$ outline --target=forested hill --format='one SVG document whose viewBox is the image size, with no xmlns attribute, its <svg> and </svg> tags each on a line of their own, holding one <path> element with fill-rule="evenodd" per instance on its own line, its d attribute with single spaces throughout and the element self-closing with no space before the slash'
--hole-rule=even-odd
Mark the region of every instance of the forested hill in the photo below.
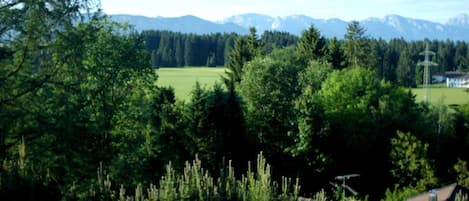
<svg viewBox="0 0 469 201">
<path fill-rule="evenodd" d="M 165 30 L 186 33 L 204 34 L 213 33 L 230 33 L 247 34 L 249 27 L 254 26 L 261 33 L 266 30 L 286 32 L 299 36 L 304 30 L 308 29 L 310 25 L 314 25 L 327 38 L 336 37 L 340 39 L 344 37 L 345 32 L 348 22 L 340 19 L 316 19 L 303 15 L 298 15 L 283 17 L 272 17 L 264 15 L 254 14 L 244 14 L 235 16 L 228 18 L 221 22 L 212 22 L 193 16 L 185 16 L 173 18 L 158 17 L 152 18 L 142 16 L 122 15 L 110 15 L 113 20 L 119 22 L 128 22 L 134 25 L 136 29 L 140 31 L 147 30 Z M 382 18 L 368 18 L 359 22 L 367 29 L 367 33 L 370 37 L 388 40 L 395 38 L 403 38 L 407 40 L 422 40 L 426 38 L 433 40 L 460 40 L 469 41 L 469 17 L 466 13 L 450 19 L 444 23 L 438 23 L 425 20 L 408 18 L 396 15 L 388 15 Z"/>
</svg>

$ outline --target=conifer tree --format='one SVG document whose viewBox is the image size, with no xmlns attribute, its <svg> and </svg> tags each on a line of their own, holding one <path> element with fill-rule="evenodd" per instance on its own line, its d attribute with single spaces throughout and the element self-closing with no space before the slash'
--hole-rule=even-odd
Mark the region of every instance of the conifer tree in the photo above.
<svg viewBox="0 0 469 201">
<path fill-rule="evenodd" d="M 414 87 L 416 84 L 414 79 L 415 75 L 414 76 L 415 72 L 412 67 L 416 65 L 415 62 L 412 61 L 410 57 L 409 51 L 406 47 L 401 53 L 398 61 L 398 65 L 396 70 L 397 78 L 397 83 L 401 85 L 402 86 L 410 87 Z"/>
<path fill-rule="evenodd" d="M 260 42 L 257 35 L 257 31 L 255 27 L 251 27 L 249 28 L 250 34 L 248 38 L 249 49 L 250 49 L 252 57 L 254 57 L 260 54 Z"/>
<path fill-rule="evenodd" d="M 225 84 L 229 89 L 233 88 L 235 84 L 240 82 L 242 77 L 243 69 L 245 63 L 251 60 L 253 56 L 251 50 L 250 51 L 248 40 L 245 38 L 241 37 L 237 39 L 233 50 L 230 52 L 229 57 L 228 66 L 227 64 L 228 71 L 226 71 L 226 76 L 222 78 Z"/>
<path fill-rule="evenodd" d="M 311 60 L 316 60 L 324 57 L 325 55 L 326 47 L 326 43 L 324 38 L 316 28 L 312 25 L 309 29 L 303 32 L 298 45 L 299 52 L 306 57 Z"/>
<path fill-rule="evenodd" d="M 345 67 L 346 65 L 346 60 L 344 52 L 341 46 L 341 43 L 336 39 L 338 38 L 334 37 L 330 40 L 329 40 L 327 48 L 328 48 L 328 62 L 330 62 L 333 68 L 336 69 L 341 69 Z"/>
<path fill-rule="evenodd" d="M 347 29 L 347 33 L 345 35 L 345 44 L 344 42 L 345 53 L 347 57 L 349 63 L 353 66 L 363 66 L 367 63 L 365 63 L 366 56 L 367 58 L 366 51 L 366 47 L 365 38 L 364 34 L 366 30 L 363 26 L 360 25 L 358 21 L 353 21 L 348 25 Z"/>
<path fill-rule="evenodd" d="M 245 37 L 239 37 L 236 41 L 234 48 L 229 55 L 227 67 L 230 70 L 226 71 L 227 76 L 222 77 L 223 81 L 228 88 L 229 89 L 234 89 L 234 85 L 240 82 L 242 78 L 243 70 L 244 65 L 255 57 L 261 54 L 260 47 L 260 42 L 257 36 L 255 27 L 250 27 L 250 34 L 247 38 Z"/>
</svg>

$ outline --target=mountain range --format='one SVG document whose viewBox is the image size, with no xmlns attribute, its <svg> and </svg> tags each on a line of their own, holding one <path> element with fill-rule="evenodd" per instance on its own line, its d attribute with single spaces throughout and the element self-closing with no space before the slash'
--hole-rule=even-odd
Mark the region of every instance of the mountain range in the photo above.
<svg viewBox="0 0 469 201">
<path fill-rule="evenodd" d="M 340 39 L 344 36 L 348 22 L 337 18 L 329 19 L 316 19 L 303 15 L 295 15 L 284 17 L 274 17 L 258 14 L 244 14 L 230 17 L 218 22 L 214 22 L 190 15 L 178 17 L 159 17 L 153 18 L 141 16 L 129 15 L 111 15 L 111 20 L 119 22 L 127 22 L 135 26 L 137 31 L 150 30 L 166 30 L 186 33 L 205 34 L 221 32 L 229 33 L 234 32 L 240 34 L 247 34 L 250 27 L 254 26 L 260 34 L 267 30 L 271 30 L 287 32 L 298 36 L 313 24 L 326 38 L 336 37 Z M 381 38 L 387 40 L 394 38 L 403 38 L 407 40 L 421 40 L 426 38 L 431 39 L 444 40 L 448 39 L 469 41 L 469 14 L 462 14 L 450 19 L 444 23 L 439 23 L 426 20 L 409 18 L 397 15 L 388 15 L 382 18 L 370 18 L 359 21 L 361 25 L 365 27 L 367 36 L 375 38 Z"/>
</svg>

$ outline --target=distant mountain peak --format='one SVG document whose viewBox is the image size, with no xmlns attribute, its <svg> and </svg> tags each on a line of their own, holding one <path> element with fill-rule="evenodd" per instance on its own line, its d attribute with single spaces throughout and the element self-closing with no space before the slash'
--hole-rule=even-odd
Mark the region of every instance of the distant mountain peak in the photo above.
<svg viewBox="0 0 469 201">
<path fill-rule="evenodd" d="M 118 22 L 127 21 L 131 24 L 135 25 L 136 29 L 140 31 L 149 29 L 164 30 L 187 33 L 205 34 L 218 32 L 247 34 L 249 27 L 255 26 L 259 35 L 265 31 L 270 30 L 288 32 L 299 36 L 305 30 L 314 25 L 324 36 L 329 38 L 333 37 L 342 38 L 345 34 L 349 22 L 337 18 L 327 19 L 315 19 L 305 15 L 295 15 L 279 17 L 272 17 L 267 15 L 254 13 L 248 13 L 246 14 L 232 16 L 218 22 L 213 22 L 205 20 L 196 16 L 190 15 L 168 18 L 162 17 L 150 18 L 141 16 L 123 15 L 112 15 L 110 18 Z M 366 29 L 366 35 L 371 37 L 387 39 L 398 38 L 403 38 L 407 40 L 416 40 L 431 39 L 444 40 L 448 39 L 469 41 L 469 14 L 461 14 L 452 18 L 445 24 L 418 19 L 409 18 L 395 14 L 391 14 L 380 18 L 369 18 L 359 21 Z"/>
</svg>

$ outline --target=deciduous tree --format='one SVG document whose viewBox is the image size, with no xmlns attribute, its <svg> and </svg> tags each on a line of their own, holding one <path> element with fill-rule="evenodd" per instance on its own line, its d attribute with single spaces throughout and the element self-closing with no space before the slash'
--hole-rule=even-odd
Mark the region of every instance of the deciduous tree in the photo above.
<svg viewBox="0 0 469 201">
<path fill-rule="evenodd" d="M 437 180 L 436 179 L 431 165 L 427 158 L 428 144 L 425 144 L 410 133 L 405 133 L 398 131 L 396 137 L 391 140 L 391 151 L 390 156 L 393 169 L 391 169 L 391 173 L 396 180 L 398 185 L 402 186 L 415 187 L 421 189 L 425 189 L 436 184 Z"/>
</svg>

